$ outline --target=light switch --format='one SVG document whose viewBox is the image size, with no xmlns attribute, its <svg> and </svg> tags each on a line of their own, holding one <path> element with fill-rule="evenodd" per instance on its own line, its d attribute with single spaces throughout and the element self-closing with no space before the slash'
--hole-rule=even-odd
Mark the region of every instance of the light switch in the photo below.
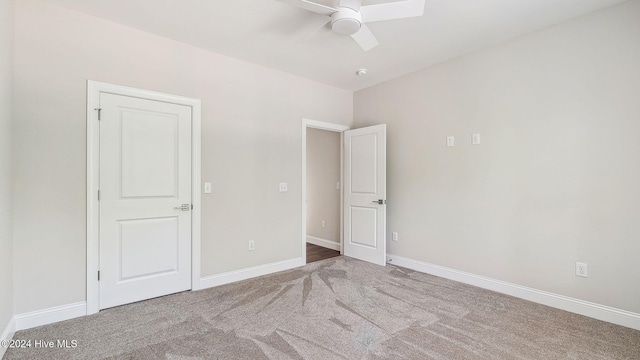
<svg viewBox="0 0 640 360">
<path fill-rule="evenodd" d="M 208 194 L 212 192 L 211 182 L 210 184 L 210 182 L 206 182 L 205 184 L 204 182 L 204 193 Z"/>
<path fill-rule="evenodd" d="M 454 145 L 454 136 L 448 136 L 446 140 L 446 146 L 449 147 L 453 147 Z"/>
<path fill-rule="evenodd" d="M 340 182 L 336 182 L 336 189 L 339 190 L 340 190 L 341 185 Z"/>
<path fill-rule="evenodd" d="M 475 133 L 473 134 L 472 135 L 472 144 L 476 145 L 480 144 L 480 135 L 479 133 Z"/>
<path fill-rule="evenodd" d="M 280 183 L 279 186 L 279 191 L 282 192 L 287 192 L 288 190 L 288 188 L 287 183 Z"/>
</svg>

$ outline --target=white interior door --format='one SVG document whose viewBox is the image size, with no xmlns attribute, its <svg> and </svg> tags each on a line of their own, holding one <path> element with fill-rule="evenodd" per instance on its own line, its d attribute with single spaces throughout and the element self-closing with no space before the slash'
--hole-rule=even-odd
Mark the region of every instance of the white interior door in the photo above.
<svg viewBox="0 0 640 360">
<path fill-rule="evenodd" d="M 386 262 L 386 124 L 345 131 L 344 136 L 344 248 L 344 255 L 384 266 Z"/>
<path fill-rule="evenodd" d="M 191 107 L 158 101 L 112 94 L 102 93 L 100 97 L 101 119 L 99 123 L 100 131 L 100 226 L 99 234 L 100 252 L 100 307 L 102 309 L 191 289 L 191 134 L 192 118 Z"/>
</svg>

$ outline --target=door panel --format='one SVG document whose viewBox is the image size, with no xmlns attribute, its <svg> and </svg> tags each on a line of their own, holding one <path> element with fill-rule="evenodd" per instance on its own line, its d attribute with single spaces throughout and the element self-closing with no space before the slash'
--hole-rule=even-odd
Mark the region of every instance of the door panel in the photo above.
<svg viewBox="0 0 640 360">
<path fill-rule="evenodd" d="M 377 134 L 363 134 L 365 135 L 353 136 L 351 139 L 351 144 L 350 148 L 352 152 L 350 157 L 352 169 L 351 176 L 351 183 L 350 190 L 352 194 L 378 194 L 376 179 L 377 181 L 377 160 L 376 156 L 377 138 Z"/>
<path fill-rule="evenodd" d="M 377 209 L 364 207 L 352 206 L 351 209 L 351 241 L 353 244 L 365 246 L 375 249 L 377 244 L 377 221 L 378 213 Z"/>
<path fill-rule="evenodd" d="M 119 95 L 102 93 L 99 98 L 102 111 L 100 129 L 100 309 L 106 308 L 191 289 L 191 107 Z M 183 212 L 182 203 L 187 205 Z"/>
<path fill-rule="evenodd" d="M 386 125 L 378 125 L 344 132 L 344 179 L 345 183 L 344 200 L 344 255 L 381 265 L 386 265 Z"/>
<path fill-rule="evenodd" d="M 170 217 L 168 218 L 144 219 L 135 219 L 123 221 L 119 221 L 120 228 L 119 239 L 120 275 L 118 281 L 131 280 L 146 276 L 160 275 L 178 271 L 179 240 L 178 223 L 178 217 Z"/>
<path fill-rule="evenodd" d="M 178 172 L 177 146 L 178 142 L 178 118 L 175 114 L 169 115 L 143 112 L 131 109 L 121 109 L 122 153 L 122 197 L 164 197 L 169 196 L 173 197 L 177 196 Z"/>
</svg>

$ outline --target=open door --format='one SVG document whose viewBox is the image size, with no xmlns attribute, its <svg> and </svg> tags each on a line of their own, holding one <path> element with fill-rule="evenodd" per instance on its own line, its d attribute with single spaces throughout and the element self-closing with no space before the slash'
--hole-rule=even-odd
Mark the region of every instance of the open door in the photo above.
<svg viewBox="0 0 640 360">
<path fill-rule="evenodd" d="M 344 255 L 384 266 L 386 262 L 386 124 L 344 131 L 344 242 L 343 246 Z"/>
</svg>

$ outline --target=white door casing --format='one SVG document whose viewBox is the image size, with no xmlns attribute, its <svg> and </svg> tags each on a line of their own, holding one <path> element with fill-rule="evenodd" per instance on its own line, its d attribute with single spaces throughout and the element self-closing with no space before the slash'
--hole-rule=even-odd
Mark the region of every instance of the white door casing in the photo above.
<svg viewBox="0 0 640 360">
<path fill-rule="evenodd" d="M 100 309 L 106 308 L 191 289 L 191 108 L 187 106 L 112 94 L 101 94 L 100 155 Z"/>
<path fill-rule="evenodd" d="M 346 131 L 344 133 L 344 208 L 343 212 L 344 220 L 344 255 L 384 266 L 386 262 L 386 125 L 379 125 Z"/>
<path fill-rule="evenodd" d="M 340 143 L 343 144 L 343 135 L 344 131 L 349 130 L 349 126 L 307 119 L 302 119 L 302 131 L 301 135 L 302 141 L 302 184 L 301 188 L 302 192 L 302 214 L 301 253 L 302 265 L 306 264 L 307 221 L 307 146 L 306 142 L 307 136 L 307 129 L 310 128 L 336 132 L 340 133 Z M 343 255 L 343 235 L 344 231 L 343 226 L 343 192 L 341 189 L 340 194 L 340 251 Z M 341 144 L 340 151 L 340 187 L 343 188 L 344 180 L 343 172 L 344 168 L 344 156 L 343 147 Z"/>
<path fill-rule="evenodd" d="M 200 183 L 201 177 L 200 160 L 201 100 L 88 80 L 87 137 L 87 314 L 93 314 L 104 308 L 184 290 L 200 288 Z M 184 211 L 180 208 L 182 204 L 188 204 Z"/>
</svg>

